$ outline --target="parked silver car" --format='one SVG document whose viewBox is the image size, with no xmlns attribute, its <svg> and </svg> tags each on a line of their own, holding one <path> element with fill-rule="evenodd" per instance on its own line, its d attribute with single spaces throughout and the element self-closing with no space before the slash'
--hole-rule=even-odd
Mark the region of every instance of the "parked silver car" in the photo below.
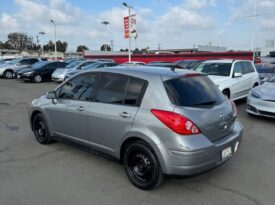
<svg viewBox="0 0 275 205">
<path fill-rule="evenodd" d="M 247 100 L 247 104 L 248 106 L 247 111 L 249 114 L 274 118 L 275 118 L 275 91 L 274 93 L 275 87 L 275 76 L 272 77 L 272 78 L 263 84 L 259 86 L 252 89 L 248 96 Z"/>
<path fill-rule="evenodd" d="M 227 161 L 238 149 L 241 141 L 243 128 L 240 122 L 236 119 L 237 111 L 234 103 L 224 96 L 206 75 L 187 70 L 178 70 L 154 67 L 129 67 L 122 66 L 111 68 L 105 68 L 83 72 L 74 76 L 63 83 L 54 90 L 47 93 L 47 95 L 33 101 L 29 116 L 31 127 L 38 142 L 42 144 L 49 144 L 53 138 L 61 138 L 85 145 L 93 149 L 110 155 L 118 159 L 124 164 L 127 176 L 134 185 L 142 189 L 152 189 L 161 183 L 163 174 L 172 175 L 191 175 L 211 169 Z"/>
<path fill-rule="evenodd" d="M 51 77 L 52 81 L 59 82 L 63 82 L 65 79 L 65 77 L 68 73 L 79 69 L 80 70 L 86 66 L 90 64 L 97 62 L 93 60 L 88 60 L 82 61 L 84 60 L 78 60 L 80 61 L 75 61 L 63 68 L 59 68 L 54 71 Z"/>
<path fill-rule="evenodd" d="M 20 69 L 27 66 L 30 66 L 38 62 L 42 62 L 43 60 L 44 59 L 28 57 L 27 58 L 23 57 L 25 58 L 16 58 L 7 63 L 0 67 L 0 77 L 6 78 L 7 79 L 11 79 L 16 76 L 13 74 L 15 73 Z"/>
</svg>

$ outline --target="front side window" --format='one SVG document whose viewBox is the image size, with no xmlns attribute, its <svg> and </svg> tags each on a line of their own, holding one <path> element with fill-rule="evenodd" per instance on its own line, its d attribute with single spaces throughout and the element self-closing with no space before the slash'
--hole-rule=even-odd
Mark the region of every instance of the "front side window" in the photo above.
<svg viewBox="0 0 275 205">
<path fill-rule="evenodd" d="M 128 79 L 127 77 L 117 75 L 107 74 L 103 74 L 100 80 L 98 91 L 96 98 L 97 103 L 98 102 L 107 103 L 118 104 L 122 104 L 124 103 L 124 99 L 126 87 Z"/>
<path fill-rule="evenodd" d="M 84 101 L 88 101 L 93 100 L 94 92 L 95 94 L 95 89 L 98 77 L 98 75 L 96 74 L 84 74 L 76 77 L 64 84 L 59 93 L 59 98 L 62 99 L 67 99 Z"/>
<path fill-rule="evenodd" d="M 234 68 L 234 75 L 235 73 L 239 73 L 243 74 L 243 71 L 242 66 L 240 62 L 236 62 L 238 63 L 235 63 Z"/>
</svg>

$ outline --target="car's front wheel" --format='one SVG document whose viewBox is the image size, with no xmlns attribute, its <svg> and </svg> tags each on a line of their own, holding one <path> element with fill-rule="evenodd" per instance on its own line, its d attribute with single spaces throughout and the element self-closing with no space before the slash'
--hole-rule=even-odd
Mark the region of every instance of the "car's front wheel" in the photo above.
<svg viewBox="0 0 275 205">
<path fill-rule="evenodd" d="M 157 187 L 162 181 L 163 176 L 162 173 L 160 165 L 157 158 L 153 152 L 147 144 L 142 141 L 138 141 L 129 145 L 126 149 L 126 151 L 124 157 L 124 164 L 126 173 L 130 181 L 137 187 L 144 190 L 148 190 Z"/>
<path fill-rule="evenodd" d="M 8 70 L 3 73 L 3 77 L 7 79 L 12 79 L 13 77 L 13 72 L 14 71 Z"/>
<path fill-rule="evenodd" d="M 32 124 L 34 133 L 37 141 L 42 144 L 48 144 L 52 141 L 50 136 L 48 126 L 45 119 L 44 118 L 42 114 L 37 114 L 34 118 Z"/>
<path fill-rule="evenodd" d="M 33 79 L 34 82 L 37 83 L 41 83 L 42 81 L 42 77 L 38 74 L 36 74 Z"/>
</svg>

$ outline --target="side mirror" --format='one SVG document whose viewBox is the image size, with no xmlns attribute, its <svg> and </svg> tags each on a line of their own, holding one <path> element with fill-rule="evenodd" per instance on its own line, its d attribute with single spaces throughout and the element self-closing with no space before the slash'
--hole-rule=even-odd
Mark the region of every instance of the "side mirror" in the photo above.
<svg viewBox="0 0 275 205">
<path fill-rule="evenodd" d="M 19 62 L 15 65 L 20 66 L 22 64 Z"/>
<path fill-rule="evenodd" d="M 234 77 L 242 77 L 242 73 L 236 72 L 235 74 L 234 72 Z"/>
<path fill-rule="evenodd" d="M 51 100 L 57 99 L 57 96 L 55 91 L 49 91 L 48 93 L 47 91 L 46 98 L 49 99 L 53 99 Z"/>
</svg>

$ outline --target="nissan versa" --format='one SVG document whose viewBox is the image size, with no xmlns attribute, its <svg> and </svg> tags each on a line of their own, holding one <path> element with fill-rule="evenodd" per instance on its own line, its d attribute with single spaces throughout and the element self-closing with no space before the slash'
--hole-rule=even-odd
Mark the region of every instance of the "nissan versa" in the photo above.
<svg viewBox="0 0 275 205">
<path fill-rule="evenodd" d="M 154 67 L 144 67 L 138 66 L 129 68 L 123 66 L 84 72 L 76 75 L 64 82 L 53 91 L 49 91 L 47 95 L 33 101 L 29 115 L 31 127 L 38 142 L 46 145 L 56 138 L 72 141 L 89 147 L 96 151 L 110 155 L 120 160 L 124 165 L 127 176 L 134 185 L 141 189 L 152 189 L 161 183 L 163 175 L 193 175 L 213 168 L 228 160 L 238 149 L 242 136 L 243 127 L 236 117 L 237 111 L 234 103 L 224 96 L 206 75 L 192 71 Z"/>
</svg>

